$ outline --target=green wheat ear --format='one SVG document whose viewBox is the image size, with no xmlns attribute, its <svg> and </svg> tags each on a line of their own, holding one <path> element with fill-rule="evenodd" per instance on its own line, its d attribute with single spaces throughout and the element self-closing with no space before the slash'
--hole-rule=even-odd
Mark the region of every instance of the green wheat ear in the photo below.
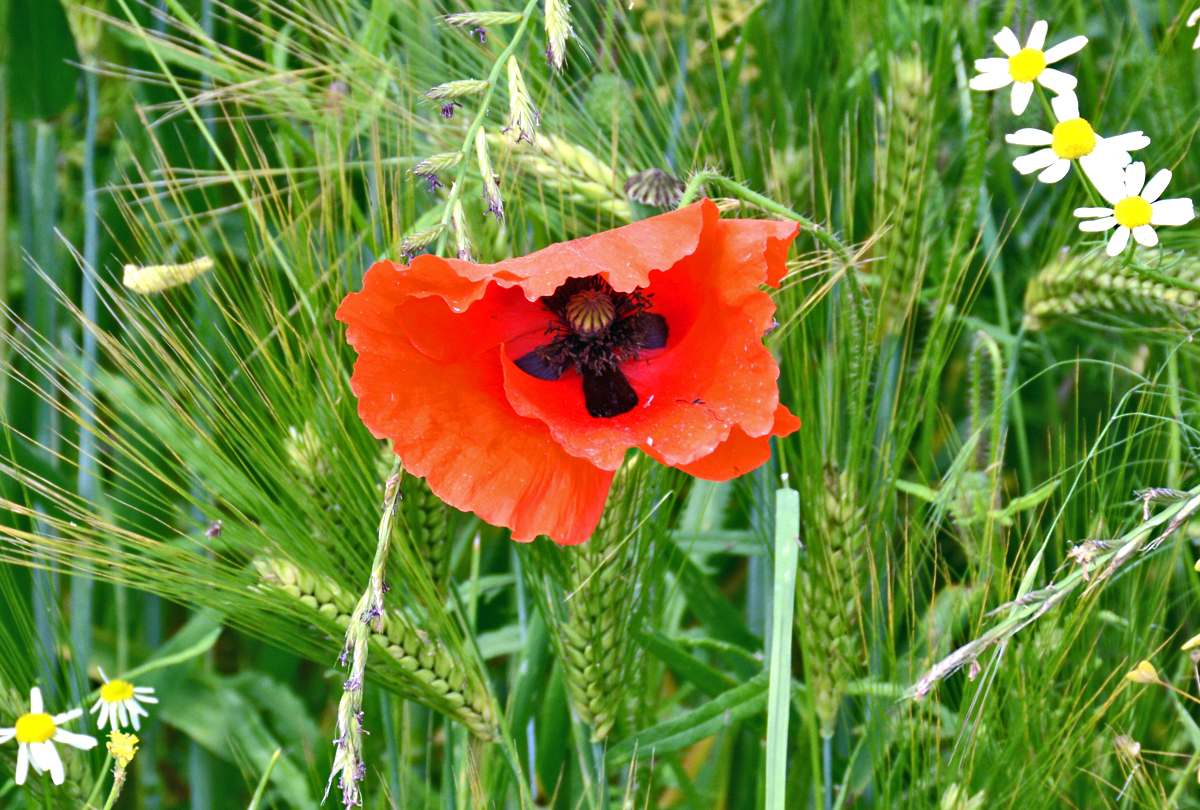
<svg viewBox="0 0 1200 810">
<path fill-rule="evenodd" d="M 930 96 L 930 77 L 917 53 L 910 53 L 890 59 L 891 83 L 887 109 L 880 101 L 880 118 L 887 122 L 886 138 L 876 157 L 882 164 L 882 181 L 876 207 L 876 231 L 888 227 L 879 241 L 878 251 L 883 258 L 879 271 L 882 288 L 880 292 L 881 314 L 885 334 L 897 334 L 903 331 L 904 322 L 920 290 L 926 259 L 923 248 L 925 202 L 930 192 L 928 153 L 931 145 L 930 128 L 933 105 Z"/>
<path fill-rule="evenodd" d="M 857 490 L 851 474 L 830 469 L 826 473 L 826 494 L 819 515 L 818 535 L 809 544 L 808 556 L 801 568 L 798 588 L 806 610 L 797 619 L 797 631 L 808 636 L 808 653 L 813 659 L 809 677 L 822 737 L 833 736 L 838 712 L 851 681 L 859 674 L 861 658 L 859 625 L 862 607 L 864 564 L 867 534 L 863 511 L 854 501 Z"/>
<path fill-rule="evenodd" d="M 1125 314 L 1136 317 L 1147 325 L 1176 325 L 1191 329 L 1200 326 L 1200 299 L 1195 292 L 1149 278 L 1134 268 L 1125 266 L 1120 258 L 1110 258 L 1102 250 L 1073 255 L 1064 250 L 1039 272 L 1027 287 L 1024 304 L 1024 326 L 1031 331 L 1040 330 L 1055 319 L 1110 314 Z M 1190 256 L 1169 257 L 1159 249 L 1143 249 L 1140 258 L 1147 266 L 1153 268 L 1162 263 L 1161 274 L 1191 285 L 1200 284 L 1200 259 Z"/>
<path fill-rule="evenodd" d="M 393 609 L 387 612 L 381 631 L 371 622 L 371 636 L 410 677 L 405 678 L 404 696 L 467 726 L 481 740 L 493 740 L 498 737 L 497 716 L 492 696 L 478 676 L 456 661 L 447 644 L 422 629 L 401 611 Z M 356 599 L 332 581 L 278 558 L 261 558 L 252 562 L 262 581 L 272 585 L 343 628 L 350 623 Z"/>
<path fill-rule="evenodd" d="M 623 718 L 639 648 L 633 642 L 634 631 L 644 609 L 648 589 L 644 580 L 651 568 L 649 561 L 651 531 L 647 525 L 647 505 L 654 503 L 656 480 L 663 478 L 643 456 L 630 456 L 615 477 L 601 522 L 586 544 L 564 549 L 541 541 L 523 550 L 529 562 L 525 570 L 545 616 L 563 673 L 572 707 L 581 721 L 590 726 L 592 742 L 603 741 Z"/>
</svg>

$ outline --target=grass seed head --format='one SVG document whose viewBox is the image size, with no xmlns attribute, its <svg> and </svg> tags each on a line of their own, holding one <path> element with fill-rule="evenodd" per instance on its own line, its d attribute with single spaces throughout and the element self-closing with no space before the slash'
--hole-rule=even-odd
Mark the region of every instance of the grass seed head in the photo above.
<svg viewBox="0 0 1200 810">
<path fill-rule="evenodd" d="M 467 79 L 451 81 L 434 87 L 426 92 L 426 97 L 433 100 L 452 100 L 480 93 L 487 89 L 489 84 L 486 80 Z"/>
<path fill-rule="evenodd" d="M 143 266 L 128 263 L 124 267 L 123 286 L 132 291 L 144 295 L 159 293 L 172 288 L 186 284 L 213 269 L 214 264 L 211 258 L 201 257 L 190 262 L 179 264 L 163 264 Z"/>
<path fill-rule="evenodd" d="M 570 6 L 565 0 L 545 0 L 544 13 L 546 37 L 546 56 L 549 63 L 555 70 L 562 70 L 567 42 L 573 34 L 569 16 Z"/>
<path fill-rule="evenodd" d="M 532 144 L 538 127 L 540 127 L 540 114 L 534 105 L 518 62 L 515 56 L 510 56 L 506 64 L 510 102 L 510 109 L 507 123 L 502 132 L 513 132 L 516 143 L 524 140 Z"/>
</svg>

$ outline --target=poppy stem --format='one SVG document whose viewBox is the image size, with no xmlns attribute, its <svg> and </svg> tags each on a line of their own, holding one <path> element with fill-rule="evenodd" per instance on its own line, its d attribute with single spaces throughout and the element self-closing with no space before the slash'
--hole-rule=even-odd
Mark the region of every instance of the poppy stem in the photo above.
<svg viewBox="0 0 1200 810">
<path fill-rule="evenodd" d="M 711 170 L 704 170 L 693 174 L 689 179 L 677 207 L 681 208 L 689 204 L 699 195 L 701 186 L 708 181 L 722 187 L 726 191 L 769 212 L 798 223 L 818 241 L 839 255 L 848 264 L 852 259 L 849 249 L 825 227 L 758 193 L 739 183 Z"/>
<path fill-rule="evenodd" d="M 529 0 L 522 13 L 522 18 L 512 38 L 495 62 L 487 79 L 487 88 L 479 102 L 478 109 L 466 133 L 459 151 L 463 156 L 467 155 L 485 118 L 501 72 L 521 41 L 534 11 L 538 6 L 541 0 Z M 434 253 L 442 256 L 447 240 L 451 213 L 461 193 L 466 170 L 469 161 L 464 160 L 459 163 L 457 179 L 449 191 L 441 221 L 442 230 L 438 237 Z"/>
</svg>

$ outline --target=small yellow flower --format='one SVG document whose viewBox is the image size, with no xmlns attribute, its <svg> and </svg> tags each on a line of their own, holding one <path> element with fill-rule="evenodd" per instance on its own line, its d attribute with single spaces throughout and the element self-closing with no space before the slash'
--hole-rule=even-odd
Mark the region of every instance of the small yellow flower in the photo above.
<svg viewBox="0 0 1200 810">
<path fill-rule="evenodd" d="M 1132 670 L 1125 675 L 1125 679 L 1133 683 L 1144 684 L 1159 683 L 1160 681 L 1157 671 L 1149 661 L 1142 661 Z"/>
<path fill-rule="evenodd" d="M 1188 651 L 1200 646 L 1200 635 L 1197 635 L 1186 642 L 1180 649 L 1184 651 Z"/>
<path fill-rule="evenodd" d="M 139 740 L 137 736 L 130 734 L 126 734 L 117 730 L 112 730 L 109 735 L 109 742 L 105 745 L 119 768 L 125 769 L 136 753 Z"/>
</svg>

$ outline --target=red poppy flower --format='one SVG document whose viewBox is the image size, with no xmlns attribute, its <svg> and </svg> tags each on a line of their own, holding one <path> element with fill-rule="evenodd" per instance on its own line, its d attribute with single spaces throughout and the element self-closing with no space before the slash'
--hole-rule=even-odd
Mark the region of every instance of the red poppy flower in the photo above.
<svg viewBox="0 0 1200 810">
<path fill-rule="evenodd" d="M 797 225 L 774 221 L 719 219 L 716 205 L 706 200 L 677 211 L 489 266 L 423 254 L 407 267 L 380 260 L 366 274 L 362 292 L 348 294 L 335 316 L 348 324 L 347 338 L 359 354 L 351 382 L 363 421 L 376 437 L 391 439 L 408 472 L 425 478 L 438 497 L 493 524 L 510 527 L 515 540 L 528 541 L 543 533 L 562 545 L 586 541 L 599 520 L 613 476 L 629 447 L 637 447 L 662 463 L 710 480 L 726 480 L 758 467 L 770 457 L 769 437 L 796 431 L 800 421 L 778 402 L 778 367 L 761 340 L 773 323 L 774 303 L 759 285 L 779 285 Z"/>
</svg>

